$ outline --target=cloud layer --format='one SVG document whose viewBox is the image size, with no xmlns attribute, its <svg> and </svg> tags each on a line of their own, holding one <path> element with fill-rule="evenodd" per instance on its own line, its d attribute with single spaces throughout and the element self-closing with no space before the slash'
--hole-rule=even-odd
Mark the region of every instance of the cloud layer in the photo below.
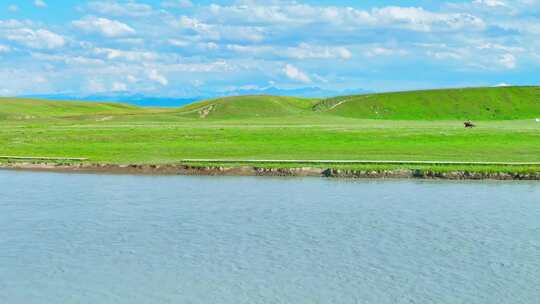
<svg viewBox="0 0 540 304">
<path fill-rule="evenodd" d="M 37 0 L 30 6 L 18 7 L 14 3 L 4 6 L 4 18 L 0 19 L 0 95 L 57 93 L 90 94 L 112 92 L 125 92 L 184 97 L 223 92 L 233 87 L 265 88 L 271 86 L 291 89 L 308 86 L 330 89 L 352 89 L 389 90 L 505 83 L 535 84 L 534 71 L 540 67 L 540 43 L 537 38 L 540 34 L 540 2 L 533 0 L 478 0 L 442 3 L 438 6 L 418 4 L 410 6 L 401 6 L 399 1 L 384 7 L 344 6 L 337 1 L 332 5 L 318 4 L 314 1 L 263 1 L 251 0 L 204 4 L 186 0 L 145 1 L 93 1 L 71 5 L 68 14 L 54 20 L 35 17 L 33 10 L 55 15 L 56 2 Z"/>
</svg>

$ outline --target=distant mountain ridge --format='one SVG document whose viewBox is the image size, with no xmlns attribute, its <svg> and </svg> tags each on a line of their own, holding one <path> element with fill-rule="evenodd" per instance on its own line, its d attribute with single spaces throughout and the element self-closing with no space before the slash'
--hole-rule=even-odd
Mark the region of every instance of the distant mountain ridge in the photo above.
<svg viewBox="0 0 540 304">
<path fill-rule="evenodd" d="M 161 97 L 142 94 L 132 94 L 117 92 L 87 95 L 65 94 L 45 94 L 23 95 L 16 97 L 27 98 L 39 98 L 51 100 L 93 101 L 98 102 L 121 102 L 143 107 L 180 107 L 194 102 L 223 97 L 249 95 L 263 95 L 284 96 L 314 98 L 325 98 L 337 96 L 359 94 L 366 94 L 371 92 L 363 89 L 345 90 L 340 91 L 336 90 L 327 90 L 316 87 L 311 87 L 292 89 L 284 89 L 273 87 L 266 87 L 268 88 L 239 89 L 216 93 L 201 93 L 200 95 L 191 97 L 173 97 L 165 96 Z"/>
<path fill-rule="evenodd" d="M 198 101 L 206 99 L 205 97 L 184 98 L 160 97 L 147 96 L 138 94 L 132 95 L 92 95 L 80 96 L 64 94 L 39 94 L 35 95 L 31 95 L 17 96 L 23 98 L 37 98 L 50 100 L 67 101 L 82 101 L 105 102 L 113 102 L 124 103 L 144 107 L 178 107 Z"/>
</svg>

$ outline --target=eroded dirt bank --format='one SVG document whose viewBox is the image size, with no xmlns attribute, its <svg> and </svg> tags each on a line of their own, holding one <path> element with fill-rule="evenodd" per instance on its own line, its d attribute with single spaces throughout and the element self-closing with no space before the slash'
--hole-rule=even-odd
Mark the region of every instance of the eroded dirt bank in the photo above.
<svg viewBox="0 0 540 304">
<path fill-rule="evenodd" d="M 540 172 L 534 173 L 479 172 L 464 171 L 436 172 L 424 170 L 411 170 L 407 169 L 391 170 L 358 170 L 308 167 L 290 168 L 266 168 L 254 166 L 195 166 L 183 164 L 151 165 L 82 164 L 22 163 L 0 163 L 0 169 L 39 171 L 85 173 L 130 174 L 155 175 L 204 175 L 227 176 L 302 176 L 348 178 L 408 178 L 431 179 L 470 180 L 490 179 L 495 180 L 540 180 Z"/>
</svg>

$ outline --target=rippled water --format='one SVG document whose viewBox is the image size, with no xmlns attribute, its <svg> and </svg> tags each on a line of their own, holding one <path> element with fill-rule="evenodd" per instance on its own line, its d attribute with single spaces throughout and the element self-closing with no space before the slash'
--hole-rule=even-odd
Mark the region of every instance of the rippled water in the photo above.
<svg viewBox="0 0 540 304">
<path fill-rule="evenodd" d="M 159 177 L 38 173 L 0 171 L 0 303 L 301 303 L 540 303 L 540 183 L 498 182 L 353 181 L 312 178 Z"/>
</svg>

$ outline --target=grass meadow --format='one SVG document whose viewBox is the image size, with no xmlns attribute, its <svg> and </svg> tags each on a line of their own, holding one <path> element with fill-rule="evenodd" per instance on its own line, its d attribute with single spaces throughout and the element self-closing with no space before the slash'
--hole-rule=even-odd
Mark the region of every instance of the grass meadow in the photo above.
<svg viewBox="0 0 540 304">
<path fill-rule="evenodd" d="M 347 111 L 347 115 L 338 115 L 339 107 L 353 107 L 346 103 L 337 105 L 331 100 L 321 104 L 319 100 L 260 96 L 255 97 L 231 98 L 208 101 L 179 108 L 141 108 L 120 104 L 87 103 L 10 99 L 0 99 L 0 155 L 51 157 L 84 157 L 95 163 L 134 164 L 160 164 L 177 163 L 184 159 L 220 159 L 241 160 L 245 159 L 302 160 L 394 160 L 528 162 L 540 162 L 540 124 L 534 121 L 534 103 L 522 106 L 527 111 L 514 113 L 516 119 L 488 119 L 484 110 L 473 109 L 478 116 L 476 129 L 463 128 L 463 117 L 457 116 L 441 119 L 412 119 L 410 109 L 405 109 L 402 118 L 392 109 L 395 119 L 380 119 L 366 115 L 362 104 L 357 105 L 360 118 L 352 116 L 353 110 Z M 489 111 L 500 110 L 492 105 Z M 467 112 L 466 116 L 475 116 Z"/>
</svg>

